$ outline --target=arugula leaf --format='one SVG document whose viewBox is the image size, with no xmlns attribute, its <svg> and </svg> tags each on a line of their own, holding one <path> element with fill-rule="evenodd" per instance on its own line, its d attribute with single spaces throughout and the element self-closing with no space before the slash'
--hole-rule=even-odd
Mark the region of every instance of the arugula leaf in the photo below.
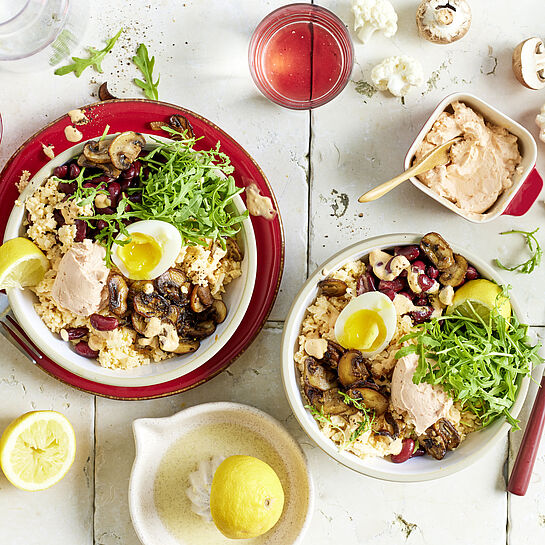
<svg viewBox="0 0 545 545">
<path fill-rule="evenodd" d="M 140 70 L 142 72 L 145 81 L 136 78 L 132 79 L 135 84 L 144 90 L 146 97 L 153 100 L 158 100 L 158 86 L 160 79 L 160 74 L 157 78 L 157 81 L 153 82 L 153 72 L 155 61 L 155 57 L 149 58 L 147 47 L 142 42 L 137 49 L 137 54 L 131 58 L 132 60 Z"/>
<path fill-rule="evenodd" d="M 91 66 L 99 73 L 103 73 L 101 63 L 106 55 L 113 47 L 123 31 L 122 27 L 113 38 L 109 39 L 105 48 L 101 50 L 98 50 L 92 47 L 88 47 L 87 50 L 91 55 L 86 59 L 77 57 L 72 57 L 73 63 L 59 68 L 53 73 L 56 75 L 65 75 L 71 72 L 74 72 L 75 76 L 79 78 L 85 69 Z"/>
<path fill-rule="evenodd" d="M 539 230 L 538 226 L 534 231 L 528 232 L 520 230 L 513 230 L 499 233 L 500 235 L 511 234 L 520 234 L 524 236 L 529 250 L 532 254 L 528 260 L 516 266 L 508 267 L 504 265 L 497 258 L 495 261 L 496 266 L 504 270 L 511 271 L 518 271 L 524 274 L 529 274 L 533 272 L 535 268 L 539 266 L 541 262 L 543 251 L 537 239 L 534 235 Z"/>
<path fill-rule="evenodd" d="M 416 384 L 424 382 L 434 385 L 441 385 L 452 398 L 477 416 L 484 428 L 503 414 L 514 429 L 518 429 L 518 422 L 509 412 L 514 402 L 521 379 L 529 375 L 533 366 L 545 362 L 538 354 L 539 344 L 532 346 L 528 338 L 528 326 L 520 323 L 514 315 L 507 321 L 496 309 L 491 312 L 488 321 L 477 315 L 468 317 L 455 313 L 437 318 L 419 325 L 415 334 L 410 336 L 416 343 L 412 351 L 405 347 L 396 353 L 396 359 L 413 352 L 418 355 L 418 365 L 412 380 Z"/>
</svg>

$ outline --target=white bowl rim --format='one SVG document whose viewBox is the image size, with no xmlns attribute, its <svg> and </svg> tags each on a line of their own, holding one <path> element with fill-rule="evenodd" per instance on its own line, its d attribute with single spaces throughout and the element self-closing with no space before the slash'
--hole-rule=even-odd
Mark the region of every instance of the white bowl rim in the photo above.
<svg viewBox="0 0 545 545">
<path fill-rule="evenodd" d="M 86 370 L 77 363 L 78 356 L 74 351 L 73 360 L 60 354 L 40 335 L 36 334 L 31 320 L 19 307 L 18 297 L 22 290 L 8 290 L 8 300 L 18 322 L 27 334 L 41 351 L 54 362 L 70 372 L 76 375 L 99 384 L 128 388 L 136 388 L 161 384 L 182 377 L 203 365 L 221 350 L 233 335 L 242 321 L 251 301 L 256 278 L 257 266 L 257 246 L 251 218 L 247 217 L 243 222 L 240 234 L 245 238 L 245 253 L 248 257 L 248 273 L 245 278 L 239 305 L 217 340 L 203 352 L 196 351 L 194 358 L 169 371 L 136 377 L 124 376 L 121 372 L 126 370 L 104 368 L 95 360 L 96 365 L 100 368 L 100 373 Z M 24 199 L 31 195 L 30 191 L 36 178 L 44 177 L 43 184 L 54 167 L 64 162 L 64 157 L 78 154 L 86 142 L 97 138 L 92 138 L 78 142 L 48 162 L 32 176 L 25 190 L 20 195 Z M 19 211 L 14 204 L 7 223 L 4 235 L 4 241 L 19 236 L 20 223 L 14 221 Z M 146 138 L 147 146 L 153 145 L 154 141 L 168 142 L 172 139 L 146 133 L 142 133 Z M 232 201 L 238 211 L 247 210 L 239 194 Z M 110 139 L 121 133 L 110 133 L 105 138 Z M 163 362 L 150 362 L 149 366 L 157 366 Z M 177 358 L 176 356 L 162 361 L 171 362 Z M 54 335 L 47 327 L 50 335 Z"/>
<path fill-rule="evenodd" d="M 537 145 L 531 133 L 523 126 L 484 100 L 470 93 L 462 92 L 456 92 L 445 97 L 432 112 L 410 146 L 404 161 L 405 171 L 410 167 L 416 150 L 439 116 L 449 105 L 456 101 L 467 102 L 469 106 L 483 107 L 492 111 L 503 121 L 502 126 L 513 133 L 529 147 L 529 152 L 525 153 L 523 160 L 528 162 L 521 175 L 518 183 L 507 190 L 510 194 L 503 204 L 495 211 L 482 214 L 474 214 L 465 212 L 447 199 L 437 194 L 415 177 L 410 178 L 411 183 L 426 194 L 453 212 L 473 223 L 489 223 L 503 214 L 520 189 L 535 166 L 537 158 Z"/>
<path fill-rule="evenodd" d="M 489 440 L 478 447 L 469 455 L 450 465 L 445 469 L 441 469 L 439 460 L 437 470 L 419 474 L 401 474 L 373 469 L 364 466 L 365 461 L 349 453 L 340 452 L 333 442 L 318 430 L 311 428 L 307 424 L 315 422 L 308 411 L 304 408 L 293 356 L 295 345 L 291 340 L 297 341 L 301 323 L 296 323 L 296 311 L 305 299 L 313 290 L 319 281 L 348 261 L 361 258 L 375 248 L 387 248 L 399 245 L 416 244 L 424 234 L 412 233 L 393 233 L 369 238 L 354 244 L 338 252 L 322 264 L 308 279 L 295 298 L 286 318 L 281 344 L 281 364 L 282 378 L 285 394 L 296 418 L 303 429 L 314 442 L 319 447 L 327 454 L 341 464 L 359 473 L 382 480 L 397 482 L 419 482 L 438 479 L 457 472 L 469 466 L 501 440 L 511 428 L 508 422 L 503 422 Z M 501 281 L 501 276 L 479 257 L 453 243 L 448 242 L 454 251 L 463 255 L 486 277 Z M 516 418 L 519 414 L 526 397 L 531 377 L 525 377 L 522 381 L 510 413 Z M 523 314 L 517 301 L 511 296 L 511 303 L 515 314 L 520 318 Z M 455 450 L 450 456 L 457 455 Z"/>
<path fill-rule="evenodd" d="M 142 530 L 143 524 L 136 514 L 138 511 L 137 507 L 138 503 L 136 489 L 136 479 L 141 478 L 137 474 L 137 461 L 140 451 L 137 429 L 140 423 L 151 422 L 156 423 L 160 421 L 164 427 L 170 426 L 175 427 L 177 423 L 189 419 L 193 419 L 206 414 L 233 412 L 246 412 L 269 423 L 290 446 L 293 452 L 300 456 L 303 463 L 308 484 L 308 504 L 304 521 L 296 538 L 292 543 L 285 545 L 299 545 L 310 526 L 314 510 L 315 500 L 315 487 L 307 456 L 297 441 L 281 423 L 275 418 L 262 410 L 252 406 L 236 402 L 221 402 L 211 402 L 195 405 L 182 410 L 170 416 L 154 418 L 143 418 L 135 419 L 132 424 L 136 452 L 129 479 L 128 492 L 129 512 L 133 526 L 141 542 L 145 544 L 145 536 Z M 181 428 L 179 438 L 184 434 Z M 168 445 L 174 444 L 174 438 Z"/>
</svg>

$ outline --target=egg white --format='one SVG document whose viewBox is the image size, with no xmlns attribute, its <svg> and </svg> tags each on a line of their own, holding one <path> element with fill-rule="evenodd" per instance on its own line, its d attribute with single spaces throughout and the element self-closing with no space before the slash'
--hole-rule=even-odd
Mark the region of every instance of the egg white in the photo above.
<svg viewBox="0 0 545 545">
<path fill-rule="evenodd" d="M 156 278 L 173 266 L 180 252 L 182 244 L 181 236 L 177 228 L 171 224 L 158 220 L 143 220 L 131 224 L 127 226 L 127 233 L 142 233 L 151 237 L 157 242 L 161 249 L 161 259 L 154 269 L 149 272 L 143 280 L 150 280 Z M 112 261 L 119 269 L 124 276 L 133 279 L 117 251 L 122 247 L 114 243 L 112 249 Z M 115 240 L 124 240 L 126 235 L 120 234 Z"/>
<path fill-rule="evenodd" d="M 390 342 L 395 332 L 397 323 L 397 314 L 393 303 L 389 297 L 380 292 L 368 292 L 352 299 L 340 313 L 335 323 L 335 336 L 340 345 L 341 344 L 339 340 L 343 335 L 346 321 L 351 315 L 360 310 L 371 310 L 377 312 L 384 324 L 386 331 L 386 336 L 384 341 L 376 350 L 369 352 L 361 351 L 363 356 L 367 358 L 374 356 L 384 350 Z"/>
</svg>

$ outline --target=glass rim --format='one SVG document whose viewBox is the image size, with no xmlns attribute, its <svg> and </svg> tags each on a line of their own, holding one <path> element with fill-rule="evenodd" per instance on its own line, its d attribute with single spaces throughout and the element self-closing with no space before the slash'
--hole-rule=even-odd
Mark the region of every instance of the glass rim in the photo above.
<svg viewBox="0 0 545 545">
<path fill-rule="evenodd" d="M 269 13 L 258 23 L 251 36 L 248 51 L 248 62 L 251 76 L 258 90 L 269 100 L 283 107 L 294 110 L 310 110 L 326 104 L 338 96 L 345 88 L 350 80 L 354 64 L 354 46 L 348 29 L 343 21 L 332 11 L 320 5 L 299 2 L 282 6 Z M 316 99 L 311 99 L 304 101 L 291 100 L 285 97 L 271 93 L 272 86 L 267 86 L 257 73 L 256 66 L 259 62 L 257 58 L 257 53 L 263 41 L 267 42 L 270 38 L 266 33 L 269 27 L 274 25 L 270 22 L 278 16 L 277 25 L 281 24 L 283 20 L 293 17 L 295 23 L 298 19 L 307 22 L 309 17 L 317 13 L 326 17 L 330 27 L 336 28 L 340 36 L 334 36 L 339 44 L 344 60 L 341 66 L 340 82 L 334 85 L 327 93 Z M 285 17 L 278 17 L 282 12 L 287 12 Z M 297 13 L 297 8 L 301 8 L 305 12 Z M 323 23 L 323 19 L 316 21 Z M 326 27 L 329 32 L 333 34 L 330 29 Z"/>
</svg>

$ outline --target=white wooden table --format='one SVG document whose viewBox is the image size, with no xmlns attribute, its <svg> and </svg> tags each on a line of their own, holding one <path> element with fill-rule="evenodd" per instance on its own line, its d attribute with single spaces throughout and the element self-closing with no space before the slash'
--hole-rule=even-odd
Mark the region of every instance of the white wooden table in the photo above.
<svg viewBox="0 0 545 545">
<path fill-rule="evenodd" d="M 335 101 L 311 113 L 287 111 L 266 101 L 255 89 L 246 64 L 246 49 L 252 30 L 262 17 L 285 2 L 274 0 L 159 0 L 149 1 L 95 0 L 84 44 L 97 46 L 123 26 L 126 31 L 103 64 L 103 76 L 87 70 L 81 78 L 54 76 L 51 71 L 22 75 L 0 72 L 0 109 L 4 122 L 4 137 L 0 147 L 0 167 L 22 142 L 43 125 L 76 106 L 94 101 L 98 83 L 107 80 L 113 93 L 122 97 L 140 96 L 130 80 L 137 74 L 129 61 L 138 43 L 145 42 L 157 58 L 156 65 L 161 74 L 160 99 L 185 106 L 214 121 L 239 141 L 261 165 L 275 189 L 285 226 L 287 258 L 282 288 L 269 322 L 250 349 L 229 369 L 199 389 L 164 399 L 142 402 L 121 402 L 92 397 L 63 385 L 36 368 L 0 338 L 0 430 L 21 413 L 35 409 L 56 409 L 67 415 L 76 429 L 78 447 L 76 460 L 66 479 L 48 491 L 30 494 L 16 490 L 0 475 L 0 545 L 135 545 L 139 543 L 131 525 L 127 503 L 127 484 L 134 453 L 130 422 L 137 417 L 170 415 L 185 407 L 208 401 L 231 400 L 252 404 L 280 419 L 300 442 L 308 456 L 316 484 L 316 511 L 304 544 L 385 545 L 396 543 L 425 544 L 534 545 L 545 541 L 545 444 L 541 449 L 528 494 L 523 498 L 507 496 L 505 482 L 522 434 L 515 433 L 469 469 L 439 481 L 405 486 L 366 478 L 336 464 L 311 443 L 294 420 L 283 393 L 279 373 L 279 344 L 283 320 L 292 300 L 308 273 L 340 248 L 367 237 L 391 232 L 439 230 L 448 240 L 467 247 L 491 260 L 496 257 L 516 260 L 523 245 L 518 238 L 497 236 L 500 231 L 517 227 L 528 230 L 543 224 L 544 212 L 542 198 L 524 218 L 503 217 L 490 224 L 475 226 L 452 214 L 408 184 L 369 206 L 358 205 L 357 198 L 363 191 L 399 172 L 407 147 L 435 105 L 449 93 L 463 89 L 483 97 L 526 126 L 537 137 L 534 118 L 545 97 L 545 92 L 524 90 L 511 73 L 511 53 L 518 41 L 543 33 L 543 0 L 482 0 L 471 2 L 474 14 L 471 32 L 460 42 L 447 46 L 435 46 L 418 38 L 414 20 L 417 1 L 393 0 L 400 18 L 398 34 L 390 40 L 376 34 L 367 47 L 355 41 L 356 63 L 350 84 Z M 430 80 L 402 101 L 380 93 L 370 97 L 357 93 L 357 82 L 369 80 L 370 67 L 387 55 L 408 53 L 420 59 Z M 545 326 L 544 267 L 529 276 L 504 273 L 527 314 L 527 320 L 541 332 Z M 352 26 L 348 0 L 325 0 L 321 1 Z M 545 175 L 545 144 L 540 143 L 539 167 Z"/>
</svg>

